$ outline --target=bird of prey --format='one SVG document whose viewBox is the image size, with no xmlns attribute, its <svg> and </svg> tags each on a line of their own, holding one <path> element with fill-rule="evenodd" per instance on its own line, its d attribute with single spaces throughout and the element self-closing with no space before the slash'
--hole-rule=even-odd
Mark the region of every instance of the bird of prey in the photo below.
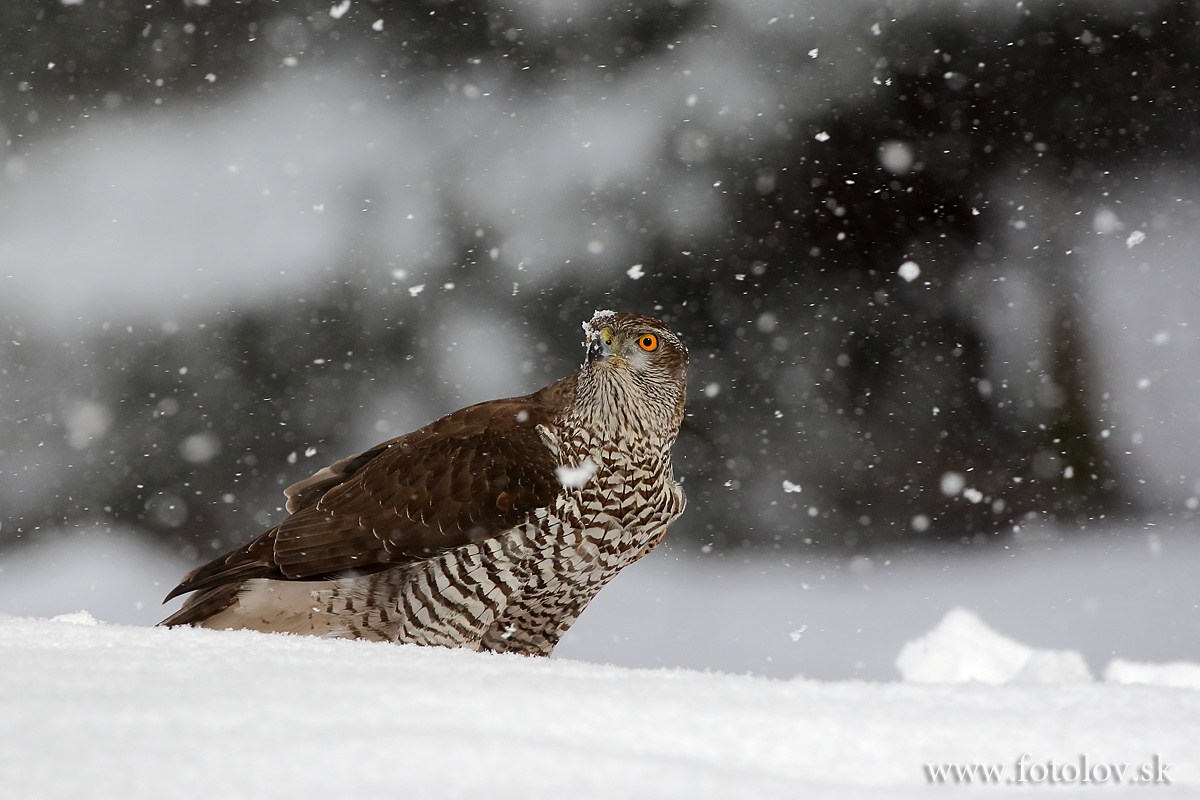
<svg viewBox="0 0 1200 800">
<path fill-rule="evenodd" d="M 674 478 L 670 455 L 683 415 L 688 352 L 681 340 L 658 320 L 636 314 L 599 311 L 584 325 L 586 358 L 579 372 L 525 396 L 489 401 L 456 411 L 422 428 L 336 462 L 286 489 L 288 517 L 249 543 L 192 571 L 166 598 L 195 591 L 182 608 L 160 624 L 342 637 L 548 656 L 594 595 L 623 568 L 652 550 L 685 507 L 684 491 Z"/>
</svg>

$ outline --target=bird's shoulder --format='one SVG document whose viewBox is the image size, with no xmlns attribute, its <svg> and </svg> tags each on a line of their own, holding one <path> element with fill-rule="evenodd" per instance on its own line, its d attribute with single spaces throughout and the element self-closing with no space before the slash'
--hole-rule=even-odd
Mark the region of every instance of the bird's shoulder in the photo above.
<svg viewBox="0 0 1200 800">
<path fill-rule="evenodd" d="M 573 377 L 555 382 L 532 394 L 488 401 L 465 407 L 412 432 L 381 443 L 369 449 L 338 460 L 286 488 L 287 511 L 292 514 L 317 505 L 330 508 L 342 498 L 338 487 L 357 484 L 355 477 L 362 478 L 364 472 L 399 473 L 412 477 L 417 470 L 463 469 L 466 465 L 463 460 L 473 455 L 484 458 L 516 448 L 530 448 L 529 457 L 537 461 L 544 457 L 538 445 L 537 426 L 554 424 L 573 398 L 575 381 Z"/>
</svg>

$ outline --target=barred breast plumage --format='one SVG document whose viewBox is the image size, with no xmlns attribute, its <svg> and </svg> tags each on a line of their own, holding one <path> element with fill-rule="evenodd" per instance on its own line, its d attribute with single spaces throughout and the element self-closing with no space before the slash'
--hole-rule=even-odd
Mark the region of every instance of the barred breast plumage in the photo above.
<svg viewBox="0 0 1200 800">
<path fill-rule="evenodd" d="M 421 429 L 335 463 L 287 489 L 289 517 L 254 541 L 191 572 L 169 596 L 196 591 L 182 609 L 161 624 L 261 630 L 548 655 L 593 597 L 617 572 L 655 548 L 686 502 L 674 477 L 669 453 L 683 416 L 687 351 L 677 336 L 655 319 L 634 314 L 599 312 L 584 326 L 587 357 L 579 372 L 530 395 L 488 402 L 460 410 Z"/>
</svg>

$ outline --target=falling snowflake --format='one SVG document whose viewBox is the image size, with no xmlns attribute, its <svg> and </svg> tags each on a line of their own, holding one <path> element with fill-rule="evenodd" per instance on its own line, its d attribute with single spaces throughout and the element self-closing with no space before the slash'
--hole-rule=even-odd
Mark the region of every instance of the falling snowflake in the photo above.
<svg viewBox="0 0 1200 800">
<path fill-rule="evenodd" d="M 899 267 L 898 272 L 899 276 L 907 282 L 911 282 L 917 278 L 921 272 L 919 265 L 915 262 L 910 260 L 905 262 Z"/>
<path fill-rule="evenodd" d="M 1124 227 L 1124 225 L 1115 212 L 1108 208 L 1102 206 L 1095 211 L 1092 224 L 1093 228 L 1097 233 L 1104 234 L 1114 233 Z"/>
<path fill-rule="evenodd" d="M 940 488 L 943 495 L 950 497 L 958 495 L 965 488 L 965 476 L 958 472 L 949 471 L 943 474 L 940 483 Z"/>
<path fill-rule="evenodd" d="M 596 465 L 590 458 L 586 458 L 575 467 L 560 466 L 556 468 L 556 474 L 560 482 L 565 488 L 574 489 L 583 488 L 594 475 L 596 471 Z"/>
</svg>

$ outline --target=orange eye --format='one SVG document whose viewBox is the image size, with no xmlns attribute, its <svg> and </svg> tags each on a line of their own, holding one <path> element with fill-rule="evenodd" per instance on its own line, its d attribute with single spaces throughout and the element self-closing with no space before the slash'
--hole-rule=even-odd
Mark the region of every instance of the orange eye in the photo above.
<svg viewBox="0 0 1200 800">
<path fill-rule="evenodd" d="M 638 340 L 639 347 L 647 352 L 652 352 L 657 349 L 659 343 L 657 336 L 650 334 L 643 334 Z"/>
</svg>

